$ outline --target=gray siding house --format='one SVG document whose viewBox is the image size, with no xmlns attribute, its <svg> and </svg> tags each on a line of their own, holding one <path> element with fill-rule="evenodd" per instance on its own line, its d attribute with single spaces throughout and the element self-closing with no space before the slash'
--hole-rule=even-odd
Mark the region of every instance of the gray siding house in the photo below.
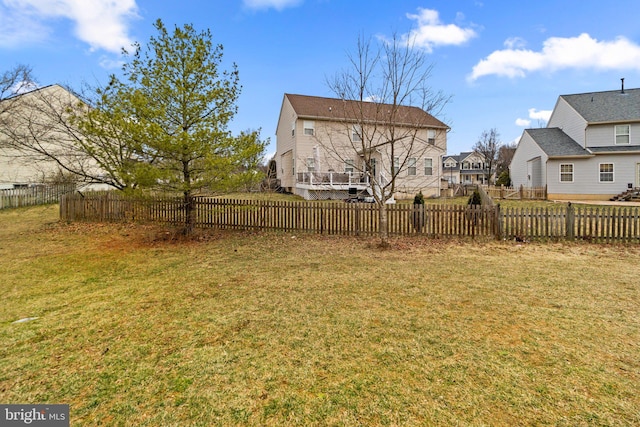
<svg viewBox="0 0 640 427">
<path fill-rule="evenodd" d="M 524 130 L 510 166 L 510 175 L 514 186 L 535 187 L 547 187 L 548 199 L 565 200 L 576 198 L 591 200 L 607 200 L 632 188 L 640 188 L 640 89 L 622 90 L 568 95 L 562 95 L 558 99 L 546 128 Z"/>
</svg>

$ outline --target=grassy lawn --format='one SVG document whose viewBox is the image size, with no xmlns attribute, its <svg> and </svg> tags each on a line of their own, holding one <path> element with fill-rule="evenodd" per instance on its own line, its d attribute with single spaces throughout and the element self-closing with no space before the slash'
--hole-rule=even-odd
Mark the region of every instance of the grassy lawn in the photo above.
<svg viewBox="0 0 640 427">
<path fill-rule="evenodd" d="M 392 250 L 376 250 L 375 240 L 271 233 L 210 233 L 191 241 L 175 241 L 166 231 L 147 226 L 86 224 L 58 224 L 56 206 L 0 211 L 0 295 L 0 403 L 69 403 L 72 425 L 172 426 L 251 425 L 493 425 L 619 426 L 640 424 L 640 288 L 637 269 L 640 247 L 580 244 L 529 244 L 412 239 L 394 240 Z M 13 321 L 32 317 L 37 319 L 17 324 Z"/>
</svg>

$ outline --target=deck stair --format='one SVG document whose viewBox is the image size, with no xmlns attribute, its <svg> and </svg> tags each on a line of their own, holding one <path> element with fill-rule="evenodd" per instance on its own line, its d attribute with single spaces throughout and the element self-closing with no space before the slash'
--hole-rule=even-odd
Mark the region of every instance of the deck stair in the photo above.
<svg viewBox="0 0 640 427">
<path fill-rule="evenodd" d="M 612 201 L 640 201 L 640 188 L 635 188 L 629 189 L 615 196 L 610 199 Z"/>
</svg>

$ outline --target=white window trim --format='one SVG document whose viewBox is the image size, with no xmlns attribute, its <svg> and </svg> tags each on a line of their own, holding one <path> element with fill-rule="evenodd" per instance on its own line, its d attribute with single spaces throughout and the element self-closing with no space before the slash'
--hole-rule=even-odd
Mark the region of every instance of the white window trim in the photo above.
<svg viewBox="0 0 640 427">
<path fill-rule="evenodd" d="M 573 163 L 561 163 L 559 166 L 559 183 L 573 183 L 574 181 L 575 167 Z M 566 181 L 562 180 L 563 173 L 562 170 L 562 166 L 571 166 L 571 179 L 570 181 Z M 564 172 L 564 174 L 568 174 L 568 172 Z"/>
<path fill-rule="evenodd" d="M 629 145 L 631 142 L 631 128 L 630 124 L 624 124 L 622 125 L 615 125 L 614 128 L 614 139 L 615 145 Z M 628 140 L 624 143 L 619 143 L 618 141 L 618 137 L 621 136 L 626 136 Z M 618 128 L 620 127 L 626 127 L 627 129 L 627 133 L 618 133 Z"/>
<path fill-rule="evenodd" d="M 433 167 L 434 161 L 433 163 L 433 158 L 425 158 L 424 161 L 425 161 L 424 168 L 424 172 L 425 176 L 432 176 L 433 174 Z M 427 174 L 427 168 L 430 168 L 431 172 L 432 173 Z M 430 166 L 428 166 L 428 161 L 432 162 Z"/>
<path fill-rule="evenodd" d="M 603 183 L 607 184 L 614 183 L 615 181 L 615 167 L 613 162 L 606 162 L 604 163 L 599 163 L 598 171 L 599 179 L 598 183 Z M 612 167 L 612 171 L 610 172 L 602 172 L 602 171 L 601 167 L 604 165 L 611 165 Z M 602 175 L 603 173 L 607 174 L 611 174 L 612 180 L 610 181 L 606 181 L 602 180 Z"/>
<path fill-rule="evenodd" d="M 435 145 L 436 139 L 436 131 L 432 129 L 428 129 L 427 132 L 427 142 L 430 144 Z"/>
<path fill-rule="evenodd" d="M 346 159 L 345 161 L 344 168 L 344 172 L 347 173 L 354 173 L 355 171 L 355 163 L 353 159 Z"/>
<path fill-rule="evenodd" d="M 315 132 L 315 122 L 313 121 L 306 121 L 306 119 L 303 123 L 303 134 L 309 136 L 314 136 Z"/>
<path fill-rule="evenodd" d="M 400 158 L 398 157 L 394 157 L 393 160 L 392 171 L 392 175 L 395 176 L 399 172 L 400 166 Z"/>
<path fill-rule="evenodd" d="M 410 176 L 416 176 L 417 174 L 417 158 L 408 158 L 407 161 L 407 175 Z"/>
<path fill-rule="evenodd" d="M 352 128 L 351 134 L 351 138 L 352 142 L 362 142 L 362 131 L 361 126 L 357 125 L 353 125 Z"/>
<path fill-rule="evenodd" d="M 308 171 L 310 172 L 314 172 L 315 170 L 316 165 L 315 164 L 315 159 L 312 157 L 308 157 L 306 160 L 306 166 Z"/>
</svg>

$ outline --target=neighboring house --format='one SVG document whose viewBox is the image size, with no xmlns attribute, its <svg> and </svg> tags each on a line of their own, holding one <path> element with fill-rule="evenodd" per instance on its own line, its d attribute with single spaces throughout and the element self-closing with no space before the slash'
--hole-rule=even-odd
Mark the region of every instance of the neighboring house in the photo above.
<svg viewBox="0 0 640 427">
<path fill-rule="evenodd" d="M 397 117 L 403 117 L 403 123 L 386 124 L 381 110 L 387 111 L 388 105 L 300 95 L 284 94 L 276 133 L 277 141 L 276 163 L 278 180 L 285 190 L 309 199 L 346 199 L 355 191 L 372 194 L 367 171 L 379 182 L 388 182 L 394 172 L 397 174 L 394 198 L 413 198 L 420 190 L 426 198 L 440 195 L 440 186 L 442 157 L 446 151 L 446 136 L 449 126 L 417 107 L 399 107 Z M 403 140 L 416 142 L 409 150 L 403 151 L 401 142 L 395 143 L 393 155 L 386 131 L 390 127 L 395 127 L 395 131 L 410 130 L 413 136 Z M 367 134 L 378 133 L 379 141 L 364 156 L 362 150 L 356 149 Z M 359 111 L 366 117 L 357 119 L 354 111 Z M 365 166 L 365 157 L 370 158 L 369 164 Z M 359 123 L 367 123 L 362 130 Z"/>
<path fill-rule="evenodd" d="M 458 155 L 451 155 L 443 157 L 443 177 L 450 185 L 457 184 L 487 184 L 486 167 L 485 158 L 481 154 L 474 152 L 463 152 Z"/>
<path fill-rule="evenodd" d="M 18 145 L 27 145 L 32 144 L 52 153 L 56 153 L 71 163 L 79 165 L 89 170 L 95 167 L 80 156 L 72 153 L 69 149 L 69 135 L 65 127 L 68 123 L 58 120 L 64 116 L 71 105 L 79 106 L 81 102 L 76 96 L 60 85 L 54 84 L 5 99 L 0 100 L 0 189 L 22 188 L 60 180 L 67 176 L 57 162 L 32 150 L 20 150 L 10 145 L 9 141 L 19 141 Z M 84 188 L 103 189 L 110 187 L 100 184 L 92 184 Z"/>
<path fill-rule="evenodd" d="M 510 176 L 514 186 L 535 187 L 547 187 L 548 199 L 565 200 L 575 198 L 597 200 L 606 200 L 631 188 L 640 187 L 640 89 L 625 89 L 620 90 L 569 95 L 562 95 L 558 99 L 546 128 L 525 130 L 514 154 L 510 167 Z"/>
</svg>

